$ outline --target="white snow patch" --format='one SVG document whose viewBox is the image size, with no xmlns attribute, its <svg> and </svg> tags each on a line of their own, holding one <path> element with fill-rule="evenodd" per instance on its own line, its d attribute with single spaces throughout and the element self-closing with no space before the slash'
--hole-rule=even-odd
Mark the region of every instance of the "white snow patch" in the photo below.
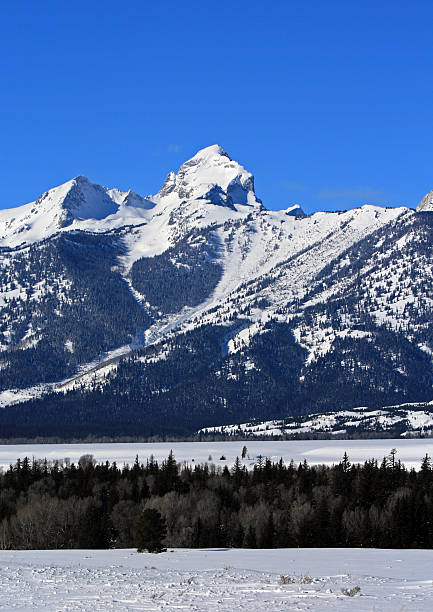
<svg viewBox="0 0 433 612">
<path fill-rule="evenodd" d="M 0 551 L 0 587 L 3 609 L 38 610 L 52 612 L 59 610 L 113 611 L 190 609 L 204 612 L 210 610 L 229 612 L 240 610 L 265 610 L 271 612 L 283 610 L 365 612 L 373 610 L 419 612 L 430 611 L 433 594 L 431 572 L 433 550 L 406 550 L 297 548 L 264 550 L 232 549 L 170 549 L 162 554 L 138 553 L 133 550 L 80 550 Z M 342 589 L 350 589 L 360 586 L 359 594 L 352 598 L 342 595 Z M 293 577 L 293 583 L 285 585 L 280 584 L 281 574 Z M 305 575 L 312 577 L 310 584 L 302 580 Z"/>
</svg>

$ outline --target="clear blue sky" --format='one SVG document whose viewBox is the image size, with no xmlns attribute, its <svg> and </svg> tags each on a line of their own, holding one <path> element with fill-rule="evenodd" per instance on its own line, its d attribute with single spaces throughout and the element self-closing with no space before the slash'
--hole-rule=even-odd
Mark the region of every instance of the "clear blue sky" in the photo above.
<svg viewBox="0 0 433 612">
<path fill-rule="evenodd" d="M 268 208 L 282 208 L 299 201 L 307 211 L 349 208 L 365 202 L 414 206 L 433 185 L 433 1 L 322 1 L 170 1 L 161 2 L 100 0 L 65 2 L 4 0 L 0 24 L 0 128 L 1 209 L 31 201 L 47 189 L 82 173 L 102 185 L 131 188 L 144 195 L 158 191 L 166 174 L 203 147 L 217 142 L 256 176 L 256 191 Z"/>
</svg>

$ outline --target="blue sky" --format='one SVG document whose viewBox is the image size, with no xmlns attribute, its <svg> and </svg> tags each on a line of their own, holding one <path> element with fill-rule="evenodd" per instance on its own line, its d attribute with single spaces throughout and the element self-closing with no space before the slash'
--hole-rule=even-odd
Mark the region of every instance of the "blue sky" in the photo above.
<svg viewBox="0 0 433 612">
<path fill-rule="evenodd" d="M 31 201 L 47 189 L 81 173 L 102 185 L 131 188 L 144 195 L 158 191 L 166 174 L 203 147 L 217 142 L 255 175 L 257 194 L 268 208 L 282 208 L 299 201 L 307 212 L 349 208 L 366 202 L 414 206 L 433 185 L 433 1 L 282 1 L 156 2 L 130 1 L 18 2 L 4 0 L 0 25 L 0 127 L 1 209 Z"/>
</svg>

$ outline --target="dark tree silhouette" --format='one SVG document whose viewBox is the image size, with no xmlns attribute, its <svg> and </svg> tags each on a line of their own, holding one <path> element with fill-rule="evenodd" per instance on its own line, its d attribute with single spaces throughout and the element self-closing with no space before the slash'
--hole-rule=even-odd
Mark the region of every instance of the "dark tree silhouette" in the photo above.
<svg viewBox="0 0 433 612">
<path fill-rule="evenodd" d="M 166 522 L 158 510 L 150 508 L 143 511 L 138 520 L 136 530 L 137 548 L 138 552 L 147 551 L 151 553 L 160 553 L 165 551 L 166 549 L 163 544 L 163 541 L 166 536 Z"/>
</svg>

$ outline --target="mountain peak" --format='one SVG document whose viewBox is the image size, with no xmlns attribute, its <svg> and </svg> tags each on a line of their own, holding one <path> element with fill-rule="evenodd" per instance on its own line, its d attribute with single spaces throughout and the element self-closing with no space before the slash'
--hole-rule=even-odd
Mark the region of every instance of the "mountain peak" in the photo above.
<svg viewBox="0 0 433 612">
<path fill-rule="evenodd" d="M 237 205 L 246 205 L 258 207 L 262 204 L 255 195 L 253 175 L 237 162 L 232 159 L 219 144 L 215 144 L 200 150 L 191 158 L 182 164 L 177 174 L 172 172 L 168 175 L 160 192 L 154 197 L 154 201 L 160 201 L 175 205 L 183 201 L 205 200 L 213 204 L 227 206 L 233 209 Z"/>
<path fill-rule="evenodd" d="M 291 205 L 285 210 L 285 214 L 289 216 L 293 216 L 297 218 L 302 218 L 307 216 L 300 205 L 298 204 L 293 204 L 295 205 Z"/>
<path fill-rule="evenodd" d="M 63 222 L 63 226 L 68 225 L 74 220 L 91 219 L 102 219 L 111 214 L 117 212 L 117 205 L 108 195 L 106 189 L 99 185 L 91 183 L 86 177 L 80 175 L 68 183 L 53 190 L 53 204 L 58 207 L 67 212 Z M 64 192 L 64 186 L 71 185 L 65 196 Z"/>
<path fill-rule="evenodd" d="M 216 156 L 222 156 L 226 157 L 230 159 L 228 155 L 224 149 L 218 144 L 214 144 L 204 148 L 198 151 L 189 161 L 197 159 L 202 160 L 206 160 Z"/>
<path fill-rule="evenodd" d="M 73 178 L 72 181 L 79 184 L 82 183 L 90 183 L 89 179 L 85 176 L 83 175 L 79 175 Z"/>
<path fill-rule="evenodd" d="M 23 244 L 37 242 L 46 238 L 65 228 L 69 228 L 77 222 L 92 220 L 101 220 L 117 212 L 118 206 L 108 194 L 106 189 L 89 181 L 86 177 L 81 175 L 45 192 L 35 201 L 16 208 L 0 210 L 0 245 L 13 247 Z"/>
<path fill-rule="evenodd" d="M 433 190 L 430 190 L 424 197 L 420 202 L 416 208 L 416 211 L 419 212 L 433 211 Z"/>
</svg>

